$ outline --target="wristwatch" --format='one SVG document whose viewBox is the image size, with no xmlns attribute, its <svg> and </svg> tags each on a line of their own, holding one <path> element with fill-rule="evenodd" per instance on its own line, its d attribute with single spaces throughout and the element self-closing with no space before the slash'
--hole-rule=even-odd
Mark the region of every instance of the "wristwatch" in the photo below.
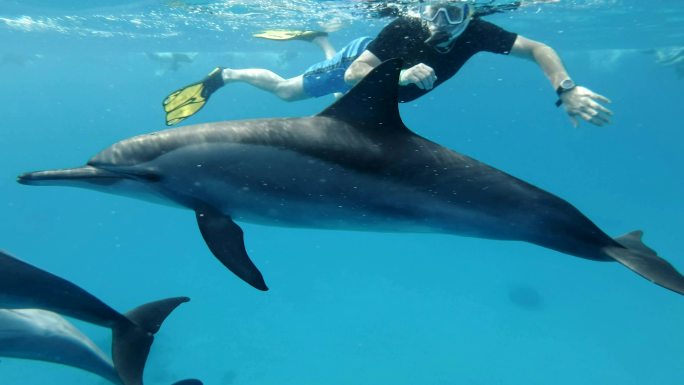
<svg viewBox="0 0 684 385">
<path fill-rule="evenodd" d="M 555 104 L 558 108 L 562 103 L 562 99 L 560 97 L 560 95 L 573 89 L 577 86 L 575 82 L 571 79 L 570 78 L 566 78 L 560 82 L 558 88 L 557 86 L 556 92 L 559 97 Z"/>
</svg>

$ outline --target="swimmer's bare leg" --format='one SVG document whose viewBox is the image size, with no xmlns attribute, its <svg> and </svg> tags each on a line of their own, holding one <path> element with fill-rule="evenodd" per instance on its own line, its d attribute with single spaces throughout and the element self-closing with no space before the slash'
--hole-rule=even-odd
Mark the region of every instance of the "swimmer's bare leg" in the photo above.
<svg viewBox="0 0 684 385">
<path fill-rule="evenodd" d="M 277 74 L 269 70 L 257 68 L 247 69 L 236 69 L 224 68 L 222 72 L 222 78 L 225 84 L 233 82 L 243 82 L 273 94 L 285 101 L 294 101 L 308 98 L 303 89 L 303 79 L 302 75 L 293 78 L 285 79 Z"/>
<path fill-rule="evenodd" d="M 326 60 L 331 59 L 336 53 L 336 51 L 330 42 L 327 36 L 316 36 L 312 41 L 312 43 L 320 48 L 323 52 L 325 56 Z"/>
</svg>

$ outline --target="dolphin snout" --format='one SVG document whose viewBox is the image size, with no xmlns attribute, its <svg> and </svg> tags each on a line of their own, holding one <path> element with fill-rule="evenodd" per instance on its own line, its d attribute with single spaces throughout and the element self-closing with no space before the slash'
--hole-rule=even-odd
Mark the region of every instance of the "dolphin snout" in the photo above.
<svg viewBox="0 0 684 385">
<path fill-rule="evenodd" d="M 87 182 L 101 184 L 111 184 L 121 179 L 120 175 L 104 170 L 89 166 L 83 167 L 29 172 L 22 174 L 17 177 L 17 182 L 26 185 L 72 185 L 76 182 Z"/>
</svg>

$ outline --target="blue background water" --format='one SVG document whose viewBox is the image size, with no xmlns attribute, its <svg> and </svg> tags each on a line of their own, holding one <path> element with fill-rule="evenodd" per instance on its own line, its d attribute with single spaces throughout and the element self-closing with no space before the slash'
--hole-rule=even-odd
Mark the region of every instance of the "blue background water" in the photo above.
<svg viewBox="0 0 684 385">
<path fill-rule="evenodd" d="M 262 12 L 242 25 L 244 11 L 232 3 L 124 3 L 3 2 L 0 7 L 0 116 L 0 247 L 47 270 L 72 280 L 122 311 L 157 298 L 180 295 L 193 297 L 166 321 L 154 345 L 146 372 L 146 384 L 167 384 L 176 379 L 195 376 L 210 384 L 557 384 L 681 384 L 684 371 L 684 310 L 681 297 L 650 283 L 621 266 L 587 261 L 526 244 L 436 235 L 392 234 L 292 229 L 242 224 L 249 252 L 272 288 L 268 293 L 257 292 L 229 273 L 212 257 L 201 238 L 192 212 L 79 189 L 22 186 L 15 182 L 16 175 L 31 170 L 77 166 L 108 145 L 123 138 L 164 128 L 160 102 L 167 93 L 204 75 L 216 65 L 270 68 L 292 77 L 320 58 L 320 53 L 304 42 L 281 43 L 257 41 L 248 35 L 280 20 Z M 563 111 L 554 108 L 555 94 L 534 64 L 513 58 L 483 54 L 476 57 L 454 79 L 418 101 L 400 106 L 406 125 L 426 137 L 527 180 L 572 202 L 608 233 L 616 236 L 635 229 L 645 229 L 645 242 L 683 270 L 684 252 L 681 242 L 684 209 L 681 80 L 672 66 L 657 65 L 652 49 L 682 45 L 684 8 L 678 0 L 648 3 L 617 1 L 548 4 L 487 18 L 507 28 L 556 47 L 575 81 L 613 99 L 614 123 L 604 129 L 584 124 L 574 130 Z M 289 104 L 248 86 L 230 85 L 215 95 L 207 106 L 187 123 L 247 118 L 312 115 L 331 102 L 330 97 Z M 0 358 L 0 384 L 97 384 L 105 381 L 75 369 L 44 363 Z M 354 17 L 335 10 L 343 28 L 331 37 L 338 48 L 355 36 L 376 33 L 389 20 Z M 144 56 L 148 51 L 195 51 L 195 61 L 174 72 Z M 290 21 L 289 27 L 311 26 L 326 16 L 304 7 L 302 19 Z M 75 323 L 106 350 L 110 338 L 105 330 Z M 308 3 L 288 2 L 279 11 Z"/>
</svg>

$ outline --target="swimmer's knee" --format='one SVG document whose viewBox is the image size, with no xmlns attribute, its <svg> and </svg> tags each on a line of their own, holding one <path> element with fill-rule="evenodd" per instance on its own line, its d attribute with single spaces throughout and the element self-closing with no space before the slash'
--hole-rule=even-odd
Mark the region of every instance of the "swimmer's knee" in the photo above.
<svg viewBox="0 0 684 385">
<path fill-rule="evenodd" d="M 305 98 L 305 93 L 304 95 L 303 87 L 298 87 L 295 85 L 290 84 L 282 87 L 278 87 L 275 94 L 281 99 L 288 102 L 300 100 Z"/>
<path fill-rule="evenodd" d="M 280 99 L 284 101 L 289 102 L 295 101 L 300 99 L 293 93 L 289 91 L 281 91 L 283 92 L 278 92 L 277 95 Z"/>
</svg>

